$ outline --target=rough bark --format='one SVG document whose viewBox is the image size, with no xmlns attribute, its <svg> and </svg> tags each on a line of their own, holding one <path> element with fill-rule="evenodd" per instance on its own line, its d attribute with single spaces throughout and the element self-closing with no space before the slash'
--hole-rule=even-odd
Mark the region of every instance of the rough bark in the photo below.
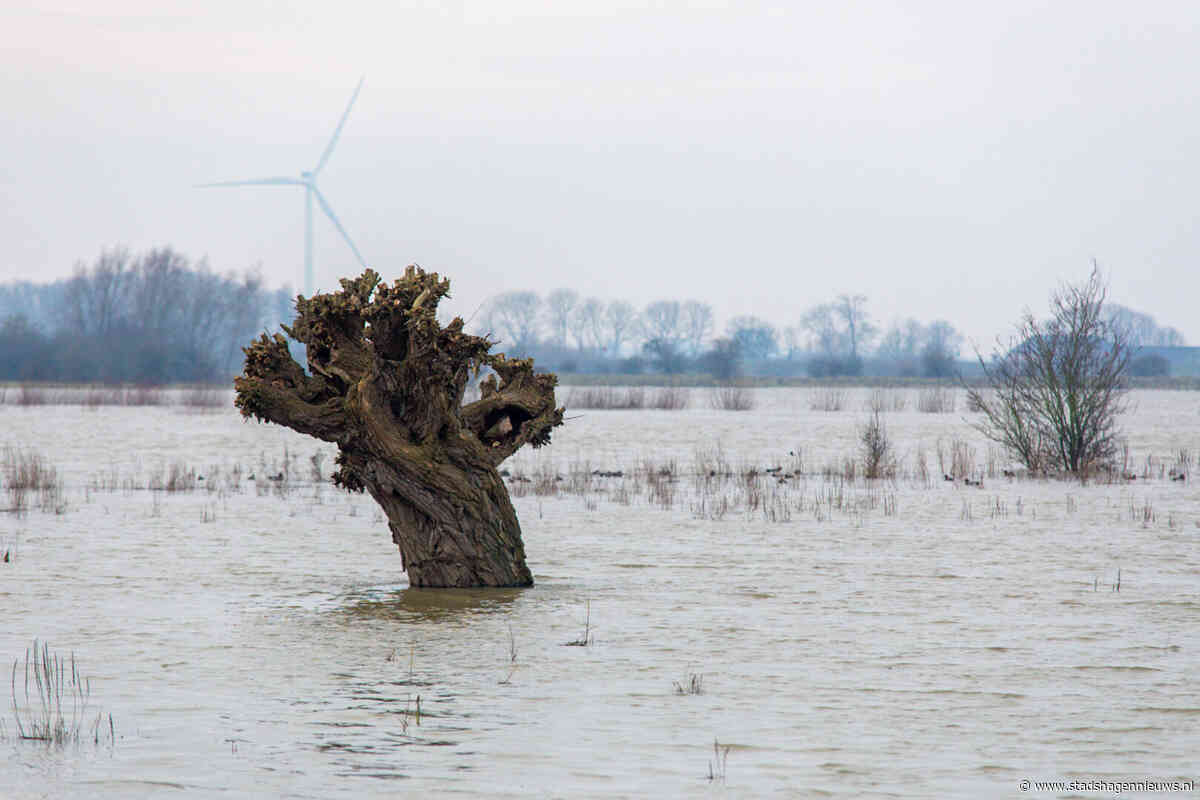
<svg viewBox="0 0 1200 800">
<path fill-rule="evenodd" d="M 272 422 L 339 445 L 335 483 L 348 489 L 369 492 L 384 510 L 412 587 L 528 586 L 534 581 L 525 561 L 520 525 L 496 466 L 526 443 L 536 447 L 549 443 L 551 430 L 562 423 L 563 410 L 554 406 L 555 375 L 534 373 L 532 359 L 511 359 L 490 352 L 492 341 L 465 333 L 461 317 L 443 327 L 436 321 L 436 306 L 449 292 L 449 281 L 410 265 L 402 278 L 387 285 L 369 268 L 358 279 L 341 281 L 341 291 L 296 299 L 297 320 L 284 331 L 307 346 L 310 375 L 291 358 L 284 335 L 263 336 L 246 348 L 245 372 L 235 380 L 236 404 L 244 416 Z M 481 383 L 481 399 L 463 406 L 462 399 L 470 377 L 486 366 L 495 372 Z"/>
</svg>

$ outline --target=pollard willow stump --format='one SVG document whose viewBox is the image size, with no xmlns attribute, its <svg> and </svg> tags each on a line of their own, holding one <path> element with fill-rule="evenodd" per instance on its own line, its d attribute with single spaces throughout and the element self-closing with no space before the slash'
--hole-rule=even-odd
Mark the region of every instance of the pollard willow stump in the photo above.
<svg viewBox="0 0 1200 800">
<path fill-rule="evenodd" d="M 442 327 L 436 319 L 437 305 L 449 292 L 449 281 L 410 265 L 402 278 L 388 285 L 371 269 L 355 280 L 342 279 L 340 291 L 296 299 L 296 320 L 282 330 L 307 347 L 309 374 L 292 358 L 284 334 L 264 335 L 247 347 L 244 373 L 235 379 L 236 404 L 244 417 L 280 424 L 339 446 L 335 484 L 354 491 L 368 491 L 383 509 L 412 587 L 504 587 L 532 585 L 518 520 L 497 466 L 526 443 L 536 448 L 549 443 L 552 429 L 563 422 L 563 409 L 555 407 L 555 374 L 534 372 L 532 359 L 511 359 L 489 352 L 494 342 L 464 332 L 461 317 Z M 480 385 L 480 400 L 462 404 L 469 379 L 485 366 L 493 371 Z"/>
</svg>

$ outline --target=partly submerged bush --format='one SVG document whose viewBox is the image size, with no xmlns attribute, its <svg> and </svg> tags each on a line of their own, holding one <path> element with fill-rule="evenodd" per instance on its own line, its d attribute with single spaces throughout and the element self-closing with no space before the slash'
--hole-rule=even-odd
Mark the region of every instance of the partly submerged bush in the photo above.
<svg viewBox="0 0 1200 800">
<path fill-rule="evenodd" d="M 9 498 L 8 510 L 19 515 L 27 511 L 29 492 L 36 492 L 39 506 L 44 511 L 59 511 L 62 507 L 62 480 L 55 467 L 49 465 L 38 452 L 6 446 L 0 456 L 0 470 Z"/>
</svg>

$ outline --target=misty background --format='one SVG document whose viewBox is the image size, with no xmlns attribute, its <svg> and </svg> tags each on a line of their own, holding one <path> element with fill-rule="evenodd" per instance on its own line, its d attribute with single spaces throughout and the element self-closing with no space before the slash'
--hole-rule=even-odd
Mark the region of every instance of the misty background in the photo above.
<svg viewBox="0 0 1200 800">
<path fill-rule="evenodd" d="M 758 316 L 740 315 L 718 328 L 712 304 L 696 299 L 658 300 L 640 309 L 627 300 L 604 301 L 561 286 L 543 295 L 534 290 L 512 290 L 492 297 L 466 326 L 472 332 L 487 337 L 510 356 L 535 357 L 542 367 L 568 374 L 691 376 L 726 382 L 743 377 L 792 378 L 880 377 L 949 379 L 978 373 L 977 361 L 962 361 L 963 335 L 944 318 L 926 322 L 909 317 L 884 329 L 873 318 L 868 296 L 843 294 L 804 310 L 797 324 L 782 329 Z M 269 289 L 257 271 L 217 274 L 205 260 L 194 261 L 167 246 L 139 253 L 117 246 L 104 251 L 90 264 L 78 263 L 72 277 L 42 284 L 28 281 L 0 284 L 0 380 L 69 381 L 149 384 L 226 381 L 241 370 L 242 347 L 264 332 L 275 332 L 294 317 L 294 296 L 288 287 Z M 1108 303 L 1105 313 L 1126 332 L 1131 345 L 1141 349 L 1129 366 L 1132 376 L 1200 375 L 1200 348 L 1186 348 L 1182 334 L 1145 313 Z M 292 341 L 293 357 L 304 364 L 303 347 Z"/>
<path fill-rule="evenodd" d="M 1197 178 L 1197 8 L 1191 3 L 1014 3 L 986 6 L 939 2 L 810 4 L 728 3 L 341 3 L 211 2 L 193 5 L 117 0 L 100 5 L 40 1 L 6 4 L 0 15 L 1 282 L 58 285 L 116 246 L 138 255 L 166 247 L 220 276 L 255 274 L 265 294 L 302 284 L 304 194 L 295 187 L 193 188 L 198 183 L 300 173 L 315 166 L 360 75 L 366 84 L 320 182 L 324 193 L 368 262 L 388 279 L 412 261 L 453 278 L 448 312 L 481 323 L 500 295 L 568 288 L 605 306 L 625 301 L 641 313 L 658 301 L 707 304 L 714 314 L 711 337 L 695 358 L 731 334 L 732 320 L 753 316 L 776 330 L 778 361 L 795 352 L 786 339 L 815 307 L 862 295 L 877 331 L 874 353 L 892 329 L 946 322 L 970 346 L 989 352 L 1026 306 L 1038 310 L 1059 282 L 1083 279 L 1096 258 L 1110 283 L 1110 298 L 1195 342 L 1200 336 L 1194 308 L 1199 240 L 1193 207 Z M 329 222 L 314 219 L 317 287 L 362 270 Z M 630 342 L 624 357 L 654 358 Z M 53 337 L 56 326 L 42 318 L 39 335 Z"/>
</svg>

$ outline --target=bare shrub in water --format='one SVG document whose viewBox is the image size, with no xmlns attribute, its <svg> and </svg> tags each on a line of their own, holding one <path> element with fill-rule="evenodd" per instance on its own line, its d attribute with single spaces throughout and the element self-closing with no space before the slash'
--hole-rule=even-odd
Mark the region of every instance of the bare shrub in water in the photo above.
<svg viewBox="0 0 1200 800">
<path fill-rule="evenodd" d="M 175 461 L 169 465 L 164 489 L 169 492 L 192 491 L 196 488 L 197 478 L 196 471 L 180 461 Z"/>
<path fill-rule="evenodd" d="M 947 447 L 940 438 L 937 443 L 937 453 L 939 468 L 945 477 L 956 480 L 963 480 L 976 474 L 976 448 L 964 440 L 954 438 Z"/>
<path fill-rule="evenodd" d="M 160 388 L 149 386 L 137 386 L 125 390 L 122 404 L 126 406 L 160 406 L 166 404 L 166 397 Z"/>
<path fill-rule="evenodd" d="M 1028 310 L 1019 323 L 1013 341 L 987 361 L 978 356 L 993 395 L 986 397 L 980 388 L 968 387 L 969 403 L 984 414 L 976 429 L 1017 456 L 1031 473 L 1059 468 L 1083 477 L 1092 467 L 1113 460 L 1120 449 L 1119 415 L 1126 409 L 1126 371 L 1134 351 L 1129 332 L 1105 312 L 1106 288 L 1096 266 L 1084 284 L 1063 286 L 1051 296 L 1051 319 L 1042 322 Z"/>
<path fill-rule="evenodd" d="M 927 486 L 930 482 L 930 476 L 925 448 L 923 444 L 918 444 L 914 460 L 914 468 L 913 475 L 918 481 Z"/>
<path fill-rule="evenodd" d="M 687 388 L 678 386 L 662 387 L 651 399 L 650 404 L 652 408 L 660 410 L 681 410 L 688 407 L 690 400 L 690 392 Z"/>
<path fill-rule="evenodd" d="M 616 387 L 608 386 L 573 388 L 567 396 L 565 404 L 569 408 L 599 410 L 639 410 L 645 408 L 646 396 L 643 387 L 631 387 L 618 390 Z"/>
<path fill-rule="evenodd" d="M 873 391 L 868 398 L 866 405 L 866 410 L 874 412 L 901 411 L 906 410 L 908 401 L 906 393 L 900 390 L 879 388 Z"/>
<path fill-rule="evenodd" d="M 884 422 L 879 412 L 875 410 L 860 430 L 860 449 L 863 465 L 864 476 L 869 479 L 875 479 L 894 476 L 895 472 L 895 459 L 893 453 L 893 446 Z"/>
<path fill-rule="evenodd" d="M 185 407 L 195 409 L 214 409 L 232 405 L 227 393 L 223 388 L 212 386 L 194 386 L 186 389 L 181 393 L 180 402 Z"/>
<path fill-rule="evenodd" d="M 47 387 L 23 385 L 16 391 L 15 398 L 18 405 L 81 405 L 88 408 L 98 408 L 102 406 L 167 406 L 171 399 L 161 387 L 145 385 L 131 386 L 89 384 L 53 389 Z M 213 386 L 192 386 L 184 389 L 179 393 L 177 403 L 188 408 L 217 408 L 229 405 L 228 393 L 222 388 Z M 0 404 L 4 399 L 3 390 L 0 390 Z"/>
<path fill-rule="evenodd" d="M 629 387 L 621 389 L 608 386 L 573 388 L 567 396 L 565 406 L 577 409 L 606 410 L 641 410 L 645 409 L 666 410 L 678 410 L 688 407 L 690 399 L 690 392 L 686 387 L 672 386 L 664 387 L 651 392 L 642 387 Z"/>
<path fill-rule="evenodd" d="M 16 392 L 16 404 L 20 406 L 37 406 L 57 403 L 57 395 L 49 389 L 44 387 L 25 385 L 21 385 Z"/>
<path fill-rule="evenodd" d="M 846 407 L 848 393 L 843 389 L 827 387 L 815 391 L 810 400 L 810 409 L 816 411 L 841 411 Z"/>
<path fill-rule="evenodd" d="M 43 511 L 59 511 L 62 507 L 62 480 L 59 476 L 55 467 L 49 465 L 39 453 L 5 446 L 0 467 L 3 473 L 5 486 L 9 495 L 10 503 L 8 510 L 21 515 L 28 507 L 28 493 L 37 492 L 39 505 Z"/>
<path fill-rule="evenodd" d="M 747 387 L 733 384 L 726 384 L 721 386 L 714 387 L 711 394 L 711 403 L 713 408 L 717 410 L 736 411 L 743 411 L 752 410 L 755 405 L 753 391 Z"/>
<path fill-rule="evenodd" d="M 101 406 L 112 405 L 120 405 L 122 394 L 121 390 L 109 387 L 95 386 L 88 386 L 80 399 L 82 405 L 86 407 L 95 409 Z"/>
<path fill-rule="evenodd" d="M 647 502 L 666 510 L 673 508 L 675 503 L 676 487 L 674 476 L 676 472 L 674 462 L 670 462 L 665 466 L 658 468 L 648 462 L 644 467 L 647 486 Z"/>
<path fill-rule="evenodd" d="M 917 410 L 923 413 L 951 413 L 955 411 L 956 405 L 955 390 L 940 386 L 922 389 L 918 395 Z"/>
</svg>

